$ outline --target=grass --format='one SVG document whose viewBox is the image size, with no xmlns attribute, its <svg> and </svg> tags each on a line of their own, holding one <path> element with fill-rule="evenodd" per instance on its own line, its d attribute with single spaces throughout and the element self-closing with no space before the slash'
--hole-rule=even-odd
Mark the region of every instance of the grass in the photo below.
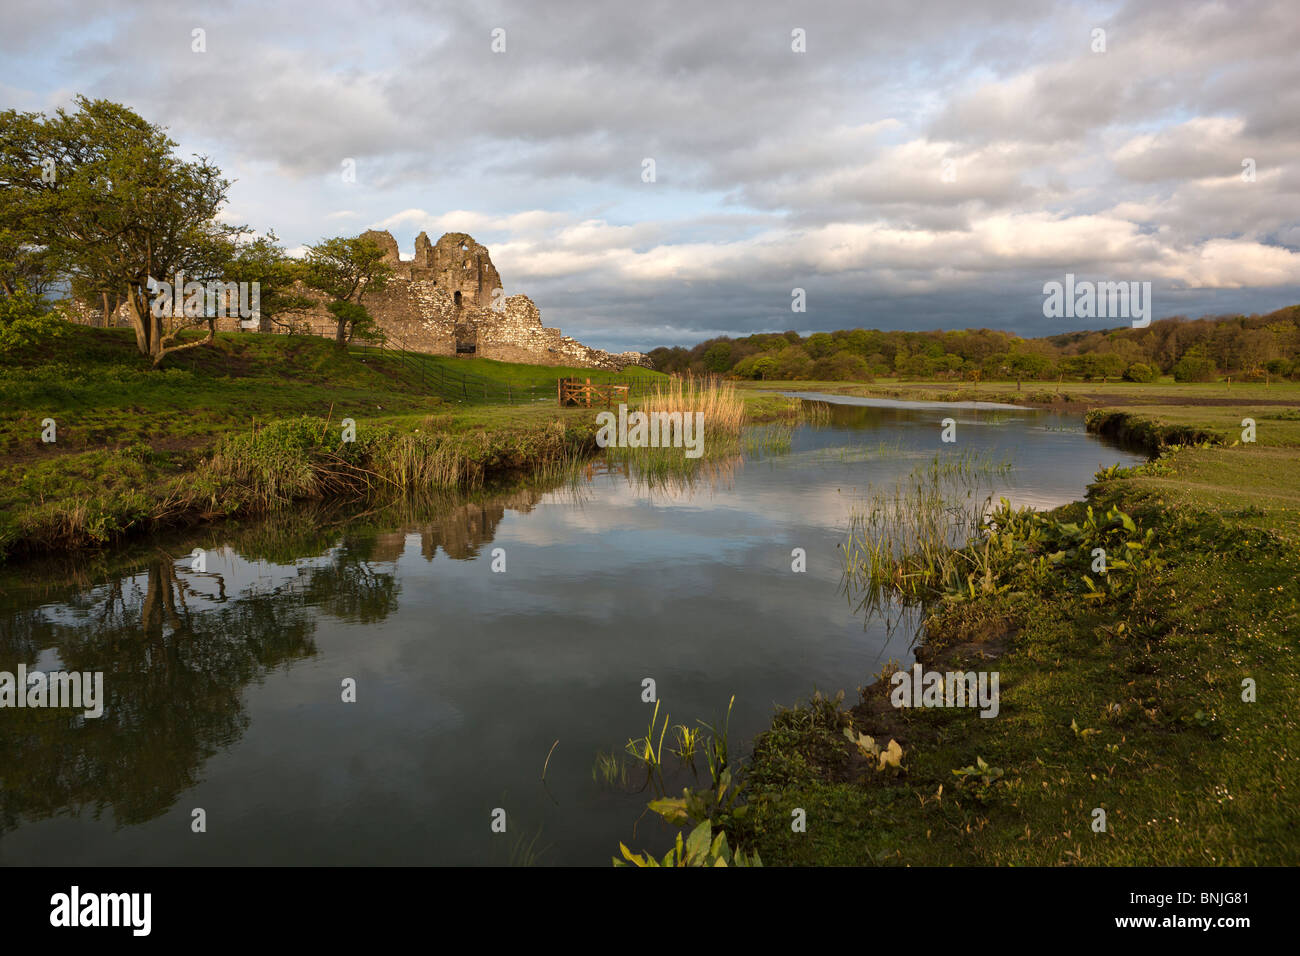
<svg viewBox="0 0 1300 956">
<path fill-rule="evenodd" d="M 960 591 L 975 588 L 975 578 L 986 578 L 988 560 L 977 551 L 957 550 L 957 546 L 980 533 L 991 499 L 975 494 L 986 478 L 1007 472 L 1009 462 L 996 463 L 984 456 L 963 452 L 959 457 L 936 456 L 926 465 L 915 469 L 891 489 L 874 491 L 851 511 L 848 540 L 842 547 L 847 588 L 860 598 L 858 610 L 885 610 L 894 596 L 915 600 L 942 588 Z"/>
<path fill-rule="evenodd" d="M 607 370 L 562 366 L 542 366 L 477 358 L 442 356 L 407 353 L 399 361 L 371 350 L 359 349 L 355 352 L 367 363 L 386 363 L 403 368 L 408 375 L 418 379 L 422 388 L 452 404 L 468 405 L 554 403 L 558 378 L 590 379 L 594 383 L 621 383 L 630 385 L 634 396 L 663 384 L 668 377 L 645 367 L 629 366 L 617 373 Z"/>
<path fill-rule="evenodd" d="M 921 401 L 985 401 L 1012 404 L 1048 405 L 1061 404 L 1091 407 L 1120 406 L 1127 408 L 1150 405 L 1191 405 L 1193 415 L 1198 408 L 1208 408 L 1211 403 L 1272 404 L 1300 405 L 1300 382 L 1281 380 L 1245 383 L 1176 383 L 1168 375 L 1153 383 L 1056 381 L 990 382 L 965 382 L 879 378 L 870 383 L 797 381 L 738 382 L 742 393 L 781 391 L 815 391 L 839 394 Z"/>
<path fill-rule="evenodd" d="M 100 546 L 134 533 L 226 517 L 296 498 L 473 487 L 497 478 L 560 470 L 593 450 L 591 410 L 558 408 L 554 401 L 528 404 L 460 404 L 436 393 L 425 365 L 461 368 L 498 388 L 520 388 L 592 371 L 428 356 L 413 362 L 378 353 L 341 349 L 322 337 L 220 334 L 214 345 L 176 354 L 157 372 L 136 351 L 131 331 L 74 326 L 38 354 L 15 355 L 0 372 L 0 558 L 49 550 Z M 342 418 L 354 420 L 358 442 L 345 447 L 340 441 Z M 42 442 L 43 420 L 55 419 L 56 442 Z M 663 376 L 638 369 L 630 376 L 650 382 Z"/>
<path fill-rule="evenodd" d="M 649 414 L 695 413 L 702 415 L 704 424 L 711 434 L 738 435 L 745 422 L 745 405 L 738 397 L 734 383 L 723 380 L 704 380 L 691 377 L 671 379 L 666 382 L 659 383 L 636 403 L 636 408 Z"/>
<path fill-rule="evenodd" d="M 733 383 L 717 379 L 680 378 L 657 384 L 632 403 L 630 415 L 640 412 L 652 416 L 673 416 L 672 444 L 642 445 L 610 445 L 605 452 L 608 461 L 625 466 L 650 487 L 672 488 L 693 482 L 703 473 L 712 472 L 737 460 L 746 441 L 741 437 L 746 421 L 746 406 L 738 396 Z M 752 435 L 749 444 L 755 448 L 766 444 L 771 449 L 780 446 L 780 437 L 769 433 L 770 425 L 762 435 Z M 688 449 L 682 437 L 682 423 L 689 424 L 693 448 Z M 656 441 L 667 442 L 661 432 Z M 651 429 L 648 435 L 653 435 L 659 430 Z M 631 441 L 632 429 L 629 425 L 628 434 Z"/>
<path fill-rule="evenodd" d="M 1296 642 L 1300 613 L 1300 474 L 1295 409 L 1241 405 L 1168 404 L 1153 384 L 1127 408 L 1109 408 L 1089 420 L 1094 431 L 1120 420 L 1158 456 L 1145 466 L 1101 472 L 1085 500 L 1042 516 L 1004 511 L 962 551 L 964 565 L 981 569 L 978 588 L 921 588 L 926 642 L 917 652 L 926 669 L 992 671 L 1000 673 L 1000 715 L 984 720 L 972 709 L 892 708 L 881 680 L 864 687 L 852 708 L 825 697 L 781 711 L 756 743 L 748 774 L 748 816 L 730 831 L 734 841 L 760 851 L 765 864 L 1000 865 L 1293 865 L 1300 861 L 1300 718 L 1293 703 L 1300 695 Z M 845 735 L 845 730 L 902 745 L 901 772 L 880 774 Z M 1240 417 L 1257 419 L 1258 442 L 1240 444 Z M 1097 545 L 1108 551 L 1109 573 L 1098 576 L 1089 563 Z M 807 833 L 791 832 L 790 810 L 807 810 Z M 1096 809 L 1106 811 L 1106 830 L 1093 830 Z M 1181 444 L 1192 433 L 1206 436 L 1195 445 Z"/>
</svg>

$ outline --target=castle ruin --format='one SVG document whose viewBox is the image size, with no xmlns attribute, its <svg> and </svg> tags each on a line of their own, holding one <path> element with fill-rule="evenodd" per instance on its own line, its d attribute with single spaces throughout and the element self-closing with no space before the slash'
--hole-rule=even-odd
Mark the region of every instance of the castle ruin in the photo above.
<svg viewBox="0 0 1300 956">
<path fill-rule="evenodd" d="M 640 352 L 613 353 L 586 346 L 555 328 L 544 328 L 538 308 L 526 294 L 505 295 L 500 276 L 486 248 L 465 233 L 446 233 L 434 244 L 423 231 L 416 239 L 414 260 L 401 260 L 396 240 L 389 232 L 371 230 L 361 234 L 384 250 L 384 262 L 393 272 L 384 288 L 364 294 L 363 303 L 392 346 L 429 354 L 471 356 L 520 363 L 619 370 L 629 365 L 651 366 L 648 358 Z M 333 337 L 338 324 L 321 296 L 319 305 L 307 311 L 262 321 L 260 331 L 272 333 L 304 332 Z M 218 317 L 217 331 L 239 331 L 239 317 Z M 78 308 L 84 322 L 98 325 L 102 320 L 94 310 L 84 305 Z M 126 324 L 124 314 L 117 314 L 113 324 Z M 313 291 L 303 288 L 302 293 L 316 299 Z"/>
</svg>

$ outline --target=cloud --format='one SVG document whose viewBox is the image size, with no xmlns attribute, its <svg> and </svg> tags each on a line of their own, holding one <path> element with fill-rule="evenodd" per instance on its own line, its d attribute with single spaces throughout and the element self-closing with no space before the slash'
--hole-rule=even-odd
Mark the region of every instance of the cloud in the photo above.
<svg viewBox="0 0 1300 956">
<path fill-rule="evenodd" d="M 7 7 L 0 90 L 24 110 L 67 104 L 73 92 L 119 100 L 166 127 L 185 153 L 206 152 L 236 179 L 230 198 L 241 222 L 276 230 L 294 248 L 363 224 L 392 231 L 408 256 L 417 233 L 469 232 L 489 246 L 508 289 L 532 295 L 547 321 L 594 345 L 617 348 L 691 341 L 721 332 L 787 328 L 996 326 L 1041 332 L 1041 282 L 1068 271 L 1159 282 L 1158 309 L 1260 310 L 1296 301 L 1300 224 L 1300 23 L 1289 0 L 1043 4 L 1027 0 L 941 0 L 865 7 L 851 0 L 810 0 L 797 6 L 729 0 L 706 4 L 651 0 L 629 6 L 499 0 L 484 8 L 423 0 L 386 0 L 323 11 L 303 0 L 273 5 L 239 1 L 220 11 L 152 0 L 123 9 L 67 0 L 18 0 Z M 793 286 L 808 290 L 809 313 L 788 311 Z M 506 52 L 492 53 L 491 30 L 506 30 Z M 790 49 L 794 27 L 806 30 L 807 52 Z M 642 182 L 642 159 L 656 160 L 656 182 Z M 192 51 L 194 28 L 206 30 L 207 53 Z M 1257 161 L 1253 183 L 1239 176 L 1246 157 Z M 1106 30 L 1106 52 L 1091 49 L 1097 28 Z M 346 160 L 355 161 L 355 182 L 339 175 Z"/>
</svg>

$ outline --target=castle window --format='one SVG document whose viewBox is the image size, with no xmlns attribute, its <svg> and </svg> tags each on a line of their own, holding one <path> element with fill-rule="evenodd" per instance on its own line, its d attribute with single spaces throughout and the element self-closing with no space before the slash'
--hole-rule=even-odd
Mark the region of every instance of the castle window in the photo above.
<svg viewBox="0 0 1300 956">
<path fill-rule="evenodd" d="M 464 243 L 463 242 L 460 248 L 462 249 L 460 250 L 467 252 L 468 250 L 468 245 Z"/>
<path fill-rule="evenodd" d="M 462 302 L 462 294 L 459 290 L 454 293 L 454 303 L 456 307 L 460 307 Z"/>
</svg>

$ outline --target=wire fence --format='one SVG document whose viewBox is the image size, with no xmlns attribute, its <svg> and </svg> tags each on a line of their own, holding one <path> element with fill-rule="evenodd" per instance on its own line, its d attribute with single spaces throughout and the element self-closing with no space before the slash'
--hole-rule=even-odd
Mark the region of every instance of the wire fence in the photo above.
<svg viewBox="0 0 1300 956">
<path fill-rule="evenodd" d="M 513 383 L 475 373 L 467 369 L 458 369 L 431 356 L 407 348 L 400 337 L 389 334 L 383 342 L 363 342 L 353 347 L 367 359 L 376 357 L 399 364 L 424 391 L 454 403 L 523 405 L 546 402 L 559 403 L 559 382 L 562 377 L 558 369 L 554 380 L 546 383 Z M 617 385 L 626 386 L 629 400 L 644 393 L 651 386 L 648 378 L 596 370 L 583 370 L 583 378 L 602 386 Z"/>
</svg>

